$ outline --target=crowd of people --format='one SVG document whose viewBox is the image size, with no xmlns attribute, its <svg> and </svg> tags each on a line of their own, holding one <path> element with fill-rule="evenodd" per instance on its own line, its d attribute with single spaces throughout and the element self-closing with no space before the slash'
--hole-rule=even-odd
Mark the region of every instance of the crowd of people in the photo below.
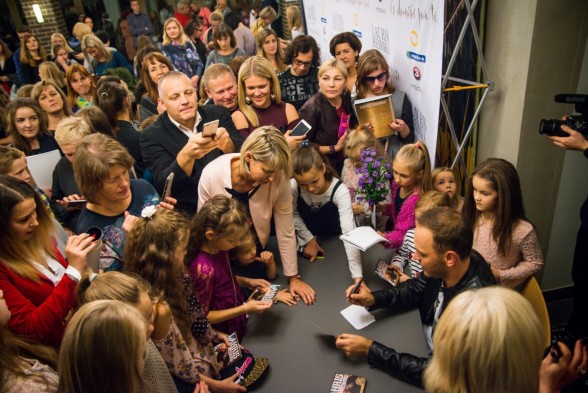
<svg viewBox="0 0 588 393">
<path fill-rule="evenodd" d="M 543 356 L 544 334 L 529 303 L 516 292 L 543 267 L 543 254 L 533 225 L 525 215 L 520 180 L 515 167 L 503 158 L 491 158 L 479 163 L 466 180 L 463 192 L 451 167 L 432 167 L 426 143 L 416 140 L 410 97 L 394 86 L 386 58 L 376 49 L 363 50 L 358 36 L 347 31 L 332 37 L 329 48 L 319 48 L 314 38 L 306 34 L 297 5 L 281 10 L 291 32 L 271 29 L 280 13 L 276 2 L 256 1 L 253 8 L 231 7 L 226 0 L 217 0 L 213 10 L 196 1 L 178 1 L 175 11 L 161 0 L 157 12 L 143 13 L 137 0 L 131 0 L 125 27 L 129 40 L 111 42 L 107 32 L 93 31 L 92 20 L 76 22 L 71 31 L 52 34 L 50 55 L 27 26 L 19 27 L 20 47 L 13 52 L 0 39 L 0 228 L 0 391 L 56 392 L 244 392 L 266 370 L 267 360 L 242 349 L 253 369 L 241 375 L 229 367 L 228 349 L 234 332 L 240 341 L 247 335 L 248 315 L 299 303 L 311 306 L 318 300 L 314 288 L 299 275 L 300 256 L 312 262 L 326 254 L 319 237 L 344 234 L 369 221 L 394 252 L 388 267 L 399 278 L 396 286 L 373 292 L 361 280 L 370 272 L 359 249 L 342 242 L 350 275 L 349 288 L 334 288 L 354 304 L 372 308 L 419 308 L 429 357 L 416 357 L 358 335 L 341 334 L 335 343 L 347 356 L 365 356 L 370 364 L 402 380 L 433 392 L 505 391 L 556 392 L 587 372 L 588 352 L 582 342 L 554 344 L 561 357 Z M 391 136 L 377 140 L 371 123 L 359 124 L 353 101 L 390 94 L 396 117 L 388 124 Z M 41 189 L 27 168 L 27 157 L 57 151 L 61 157 L 53 169 L 52 187 Z M 385 196 L 374 202 L 365 192 L 365 167 L 374 161 L 386 169 L 379 185 Z M 270 303 L 248 297 L 257 288 L 269 288 L 280 266 L 288 285 Z M 290 134 L 303 119 L 312 128 L 304 135 Z M 279 260 L 266 246 L 271 235 L 276 237 Z M 321 49 L 334 57 L 321 63 Z"/>
</svg>

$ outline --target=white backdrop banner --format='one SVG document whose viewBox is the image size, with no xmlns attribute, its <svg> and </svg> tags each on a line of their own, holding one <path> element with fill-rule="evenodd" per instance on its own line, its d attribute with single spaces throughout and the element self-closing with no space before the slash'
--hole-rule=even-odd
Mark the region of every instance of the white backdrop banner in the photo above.
<svg viewBox="0 0 588 393">
<path fill-rule="evenodd" d="M 362 51 L 373 48 L 379 50 L 388 60 L 393 81 L 397 88 L 407 93 L 413 106 L 415 131 L 417 140 L 425 140 L 430 152 L 432 161 L 434 161 L 438 127 L 443 49 L 444 0 L 304 0 L 303 4 L 308 33 L 315 38 L 320 48 L 323 60 L 330 58 L 329 43 L 333 36 L 344 31 L 353 32 L 361 41 L 363 46 Z"/>
</svg>

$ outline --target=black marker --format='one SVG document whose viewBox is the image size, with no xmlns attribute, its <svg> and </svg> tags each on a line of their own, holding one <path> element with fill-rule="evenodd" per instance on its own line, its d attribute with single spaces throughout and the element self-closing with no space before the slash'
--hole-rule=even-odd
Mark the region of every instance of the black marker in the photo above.
<svg viewBox="0 0 588 393">
<path fill-rule="evenodd" d="M 355 286 L 350 293 L 346 300 L 349 302 L 350 300 L 351 295 L 356 293 L 358 292 L 360 287 L 363 282 L 363 279 L 360 279 L 356 284 Z"/>
</svg>

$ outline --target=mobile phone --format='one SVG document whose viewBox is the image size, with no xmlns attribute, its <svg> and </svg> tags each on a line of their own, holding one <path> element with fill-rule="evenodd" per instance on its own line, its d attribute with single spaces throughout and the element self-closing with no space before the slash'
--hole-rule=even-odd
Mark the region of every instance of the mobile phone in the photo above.
<svg viewBox="0 0 588 393">
<path fill-rule="evenodd" d="M 171 191 L 174 177 L 175 176 L 174 171 L 167 176 L 162 195 L 162 201 L 166 201 L 164 200 L 171 195 Z"/>
<path fill-rule="evenodd" d="M 301 120 L 294 128 L 290 133 L 290 136 L 303 136 L 307 134 L 311 129 L 312 127 L 303 119 L 301 119 Z"/>
<path fill-rule="evenodd" d="M 550 355 L 552 356 L 554 362 L 557 363 L 561 357 L 562 355 L 562 353 L 558 345 L 558 343 L 557 339 L 552 339 L 550 351 Z"/>
<path fill-rule="evenodd" d="M 68 207 L 81 207 L 88 203 L 87 202 L 87 201 L 83 199 L 79 200 L 75 200 L 71 201 L 68 202 Z"/>
<path fill-rule="evenodd" d="M 355 285 L 354 287 L 347 298 L 347 301 L 349 301 L 352 294 L 353 294 L 357 293 L 360 287 L 363 282 L 363 279 L 360 279 Z"/>
<path fill-rule="evenodd" d="M 204 124 L 202 134 L 205 137 L 215 138 L 214 137 L 218 128 L 219 123 L 218 119 Z"/>
</svg>

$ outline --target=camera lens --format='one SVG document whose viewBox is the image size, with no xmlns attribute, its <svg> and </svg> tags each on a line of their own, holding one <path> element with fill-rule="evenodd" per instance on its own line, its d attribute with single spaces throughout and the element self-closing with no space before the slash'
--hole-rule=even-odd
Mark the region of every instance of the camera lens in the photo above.
<svg viewBox="0 0 588 393">
<path fill-rule="evenodd" d="M 556 119 L 550 120 L 542 119 L 540 123 L 539 129 L 539 133 L 551 136 L 559 136 L 557 135 L 562 133 L 560 127 L 566 122 L 559 120 L 554 120 Z"/>
</svg>

